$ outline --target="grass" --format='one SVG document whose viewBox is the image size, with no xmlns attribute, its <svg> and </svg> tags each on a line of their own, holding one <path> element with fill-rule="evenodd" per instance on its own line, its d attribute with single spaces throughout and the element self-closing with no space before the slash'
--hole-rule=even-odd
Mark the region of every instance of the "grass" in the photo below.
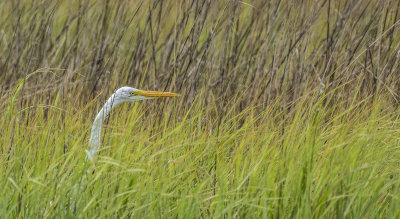
<svg viewBox="0 0 400 219">
<path fill-rule="evenodd" d="M 398 104 L 399 30 L 399 2 L 371 0 L 362 3 L 349 1 L 305 1 L 301 4 L 288 1 L 117 1 L 57 1 L 41 0 L 16 4 L 13 0 L 0 3 L 0 204 L 0 215 L 6 218 L 56 217 L 213 218 L 398 218 L 400 184 L 399 173 L 400 122 Z M 123 104 L 114 110 L 103 127 L 101 151 L 93 162 L 84 162 L 93 119 L 107 97 L 117 88 L 125 85 L 152 90 L 166 90 L 182 94 L 179 98 Z M 90 167 L 95 172 L 85 174 Z"/>
</svg>

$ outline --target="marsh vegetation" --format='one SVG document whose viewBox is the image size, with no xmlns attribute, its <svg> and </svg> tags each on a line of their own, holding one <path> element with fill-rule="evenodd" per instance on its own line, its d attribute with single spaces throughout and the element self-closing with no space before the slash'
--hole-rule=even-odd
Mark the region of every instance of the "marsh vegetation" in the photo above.
<svg viewBox="0 0 400 219">
<path fill-rule="evenodd" d="M 156 0 L 146 1 L 110 0 L 92 1 L 86 0 L 64 1 L 44 0 L 30 1 L 1 0 L 0 6 L 0 215 L 5 218 L 27 217 L 154 218 L 352 218 L 378 217 L 398 218 L 400 202 L 400 128 L 399 123 L 400 65 L 400 3 L 394 0 L 338 1 L 294 1 L 284 0 L 256 1 Z M 116 89 L 125 85 L 147 90 L 171 91 L 182 94 L 180 98 L 130 103 L 122 105 L 113 111 L 103 127 L 102 144 L 97 160 L 91 163 L 84 163 L 92 123 L 96 114 L 110 94 Z M 83 178 L 90 166 L 96 170 Z"/>
</svg>

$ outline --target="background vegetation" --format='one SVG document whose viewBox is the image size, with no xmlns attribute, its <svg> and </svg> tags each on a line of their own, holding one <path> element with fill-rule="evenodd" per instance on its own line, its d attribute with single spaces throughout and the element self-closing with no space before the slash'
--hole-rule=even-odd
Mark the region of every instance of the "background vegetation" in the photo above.
<svg viewBox="0 0 400 219">
<path fill-rule="evenodd" d="M 399 115 L 400 3 L 394 0 L 340 1 L 283 1 L 279 0 L 259 1 L 153 0 L 149 1 L 109 0 L 94 1 L 86 0 L 63 1 L 43 0 L 1 0 L 0 5 L 0 213 L 4 218 L 27 217 L 136 217 L 267 218 L 350 218 L 381 217 L 396 218 L 400 216 L 399 142 L 400 138 Z M 84 163 L 92 121 L 107 97 L 117 88 L 125 85 L 148 90 L 165 90 L 182 94 L 180 98 L 126 104 L 113 111 L 103 128 L 102 147 L 97 160 L 91 163 Z M 94 174 L 86 174 L 86 170 L 94 166 Z"/>
</svg>

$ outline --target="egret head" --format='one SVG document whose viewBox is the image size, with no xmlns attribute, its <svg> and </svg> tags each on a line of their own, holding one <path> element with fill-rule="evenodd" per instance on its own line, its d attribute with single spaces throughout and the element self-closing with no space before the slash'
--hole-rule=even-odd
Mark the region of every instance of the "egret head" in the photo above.
<svg viewBox="0 0 400 219">
<path fill-rule="evenodd" d="M 91 146 L 88 156 L 89 159 L 92 159 L 100 145 L 101 141 L 100 137 L 101 135 L 101 128 L 103 120 L 107 117 L 113 108 L 118 105 L 125 102 L 131 102 L 141 100 L 157 98 L 166 97 L 175 97 L 180 95 L 173 93 L 169 92 L 157 91 L 145 91 L 130 87 L 121 87 L 109 98 L 96 116 L 95 120 L 93 123 L 91 135 L 89 142 L 90 148 Z"/>
<path fill-rule="evenodd" d="M 173 93 L 169 92 L 157 91 L 145 91 L 130 87 L 120 87 L 115 93 L 115 97 L 114 95 L 115 100 L 122 102 L 131 102 L 141 100 L 166 97 L 175 97 L 180 95 Z"/>
</svg>

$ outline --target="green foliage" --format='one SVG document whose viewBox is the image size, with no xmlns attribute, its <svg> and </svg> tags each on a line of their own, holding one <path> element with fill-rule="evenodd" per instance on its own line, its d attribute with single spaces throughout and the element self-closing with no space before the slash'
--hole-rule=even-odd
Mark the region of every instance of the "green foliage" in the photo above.
<svg viewBox="0 0 400 219">
<path fill-rule="evenodd" d="M 202 1 L 93 1 L 87 0 L 65 1 L 41 0 L 20 2 L 5 0 L 0 5 L 0 180 L 0 216 L 7 218 L 258 218 L 399 218 L 400 167 L 398 100 L 399 33 L 398 2 L 372 0 L 365 4 L 349 1 Z M 180 98 L 146 101 L 123 104 L 113 111 L 103 127 L 101 148 L 95 161 L 85 161 L 91 126 L 96 113 L 114 89 L 125 85 L 148 90 L 166 90 L 182 94 Z"/>
<path fill-rule="evenodd" d="M 162 217 L 302 217 L 398 217 L 399 184 L 398 169 L 400 159 L 398 122 L 393 110 L 380 101 L 374 102 L 366 101 L 344 108 L 343 113 L 333 116 L 322 100 L 304 97 L 289 115 L 274 105 L 256 114 L 256 110 L 250 108 L 239 114 L 226 114 L 220 122 L 211 120 L 210 115 L 215 109 L 194 102 L 186 116 L 177 116 L 175 107 L 179 100 L 169 102 L 162 110 L 155 112 L 144 103 L 126 104 L 113 112 L 109 122 L 105 128 L 102 148 L 98 158 L 92 163 L 85 163 L 85 153 L 91 120 L 86 118 L 93 113 L 84 110 L 74 113 L 59 109 L 55 106 L 41 106 L 13 114 L 11 122 L 4 112 L 1 118 L 1 127 L 16 127 L 2 130 L 0 141 L 2 149 L 0 214 L 9 217 L 25 216 L 30 217 Z M 90 166 L 95 173 L 85 174 Z M 65 109 L 73 109 L 68 104 Z"/>
</svg>

